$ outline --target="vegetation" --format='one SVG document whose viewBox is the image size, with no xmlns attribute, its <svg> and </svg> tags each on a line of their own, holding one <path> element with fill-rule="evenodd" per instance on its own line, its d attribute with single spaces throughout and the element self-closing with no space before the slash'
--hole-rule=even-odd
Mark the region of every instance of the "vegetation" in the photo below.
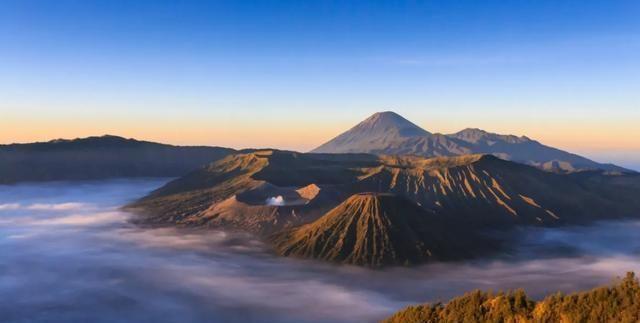
<svg viewBox="0 0 640 323">
<path fill-rule="evenodd" d="M 453 299 L 447 304 L 440 303 L 411 306 L 395 314 L 383 322 L 387 323 L 436 322 L 509 322 L 519 323 L 532 322 L 640 322 L 640 283 L 634 273 L 627 273 L 625 278 L 619 280 L 611 286 L 601 287 L 589 291 L 566 295 L 559 293 L 553 294 L 538 302 L 532 300 L 521 290 L 494 294 L 489 292 L 475 291 Z"/>
</svg>

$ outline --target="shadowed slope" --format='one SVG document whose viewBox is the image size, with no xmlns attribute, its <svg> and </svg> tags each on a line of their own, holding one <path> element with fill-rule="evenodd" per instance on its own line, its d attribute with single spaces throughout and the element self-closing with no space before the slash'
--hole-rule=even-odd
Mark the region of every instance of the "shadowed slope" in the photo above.
<svg viewBox="0 0 640 323">
<path fill-rule="evenodd" d="M 24 144 L 0 145 L 0 184 L 27 181 L 84 180 L 126 177 L 170 177 L 181 176 L 206 164 L 224 157 L 237 151 L 228 148 L 196 146 L 192 147 L 175 146 L 124 138 L 115 136 L 102 136 L 68 140 L 56 140 L 48 142 Z"/>
<path fill-rule="evenodd" d="M 408 265 L 434 260 L 457 259 L 473 256 L 473 251 L 460 245 L 470 236 L 458 235 L 454 229 L 445 227 L 443 218 L 423 209 L 406 199 L 389 194 L 361 193 L 354 195 L 319 219 L 312 223 L 272 237 L 276 250 L 280 255 L 312 258 L 336 262 L 370 266 L 393 265 Z"/>
<path fill-rule="evenodd" d="M 151 223 L 166 223 L 183 224 L 194 221 L 189 217 L 209 209 L 211 205 L 225 200 L 235 195 L 253 188 L 259 187 L 263 182 L 253 179 L 252 176 L 268 165 L 268 159 L 257 153 L 231 155 L 174 181 L 170 182 L 128 208 L 139 211 L 150 215 L 144 218 L 144 222 Z"/>
</svg>

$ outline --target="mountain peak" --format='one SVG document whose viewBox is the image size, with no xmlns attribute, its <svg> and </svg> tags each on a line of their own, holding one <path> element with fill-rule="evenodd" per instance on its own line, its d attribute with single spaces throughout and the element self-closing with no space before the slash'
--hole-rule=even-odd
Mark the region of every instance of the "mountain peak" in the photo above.
<svg viewBox="0 0 640 323">
<path fill-rule="evenodd" d="M 376 112 L 369 117 L 380 116 L 389 116 L 398 117 L 402 118 L 402 116 L 395 112 L 390 110 L 386 110 L 388 111 L 382 111 Z"/>
<path fill-rule="evenodd" d="M 601 164 L 580 156 L 558 149 L 544 145 L 525 136 L 503 135 L 489 132 L 476 128 L 468 128 L 456 133 L 447 135 L 437 134 L 431 134 L 393 111 L 385 111 L 375 113 L 349 130 L 311 151 L 317 153 L 366 153 L 380 155 L 412 155 L 429 157 L 462 155 L 471 154 L 493 154 L 503 159 L 510 160 L 549 170 L 546 164 L 553 161 L 558 161 L 571 166 L 562 168 L 573 171 L 591 169 L 600 169 L 625 172 L 629 170 L 612 165 Z"/>
<path fill-rule="evenodd" d="M 392 111 L 380 111 L 382 112 L 377 112 L 373 114 L 362 122 L 366 122 L 369 121 L 386 120 L 392 122 L 409 122 L 405 118 L 398 114 Z"/>
<path fill-rule="evenodd" d="M 45 142 L 39 142 L 31 144 L 27 144 L 25 145 L 37 146 L 42 148 L 49 147 L 46 149 L 81 149 L 104 148 L 111 148 L 134 147 L 148 145 L 161 146 L 162 144 L 136 140 L 132 138 L 126 138 L 119 136 L 111 135 L 105 134 L 107 135 L 85 137 L 70 139 L 55 139 Z"/>
<path fill-rule="evenodd" d="M 531 141 L 530 139 L 524 136 L 519 137 L 514 135 L 502 135 L 488 132 L 484 130 L 477 128 L 466 128 L 450 136 L 467 142 L 476 144 L 478 143 L 490 141 L 497 141 L 504 142 L 512 144 L 516 144 Z"/>
<path fill-rule="evenodd" d="M 134 139 L 129 139 L 119 136 L 107 134 L 99 136 L 93 136 L 71 139 L 66 139 L 62 138 L 54 139 L 47 142 L 50 143 L 62 143 L 75 142 L 96 141 L 100 141 L 107 142 L 105 141 L 116 142 L 124 142 L 133 140 Z"/>
<path fill-rule="evenodd" d="M 318 153 L 328 152 L 329 153 L 341 153 L 381 151 L 390 145 L 411 138 L 422 138 L 430 136 L 431 134 L 393 111 L 385 111 L 376 113 L 372 115 L 349 130 L 343 133 L 312 151 Z"/>
<path fill-rule="evenodd" d="M 384 111 L 375 113 L 360 123 L 351 130 L 359 128 L 362 129 L 374 129 L 378 131 L 384 131 L 386 132 L 394 130 L 403 137 L 407 137 L 429 135 L 430 133 L 398 114 L 392 111 Z"/>
<path fill-rule="evenodd" d="M 458 132 L 459 133 L 477 134 L 488 134 L 488 132 L 484 130 L 477 128 L 466 128 Z"/>
</svg>

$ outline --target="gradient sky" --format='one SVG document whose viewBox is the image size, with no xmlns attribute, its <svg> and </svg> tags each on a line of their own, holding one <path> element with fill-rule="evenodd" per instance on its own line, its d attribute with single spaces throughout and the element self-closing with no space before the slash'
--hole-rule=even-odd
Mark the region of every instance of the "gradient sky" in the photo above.
<svg viewBox="0 0 640 323">
<path fill-rule="evenodd" d="M 110 134 L 178 144 L 202 144 L 239 147 L 268 147 L 309 150 L 377 111 L 394 110 L 431 132 L 451 133 L 466 127 L 529 136 L 548 144 L 597 159 L 640 168 L 640 1 L 377 1 L 133 1 L 3 0 L 0 4 L 0 143 L 5 143 Z"/>
</svg>

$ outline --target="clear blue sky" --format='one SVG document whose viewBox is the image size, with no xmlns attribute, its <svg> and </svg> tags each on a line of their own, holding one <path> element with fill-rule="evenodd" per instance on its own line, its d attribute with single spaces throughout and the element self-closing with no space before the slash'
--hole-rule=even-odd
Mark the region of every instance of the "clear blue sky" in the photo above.
<svg viewBox="0 0 640 323">
<path fill-rule="evenodd" d="M 186 1 L 3 0 L 0 4 L 0 142 L 27 141 L 107 132 L 169 142 L 247 146 L 268 146 L 306 150 L 376 111 L 392 109 L 431 131 L 450 132 L 471 126 L 493 131 L 529 135 L 546 143 L 601 159 L 619 159 L 628 164 L 640 160 L 640 1 Z"/>
</svg>

